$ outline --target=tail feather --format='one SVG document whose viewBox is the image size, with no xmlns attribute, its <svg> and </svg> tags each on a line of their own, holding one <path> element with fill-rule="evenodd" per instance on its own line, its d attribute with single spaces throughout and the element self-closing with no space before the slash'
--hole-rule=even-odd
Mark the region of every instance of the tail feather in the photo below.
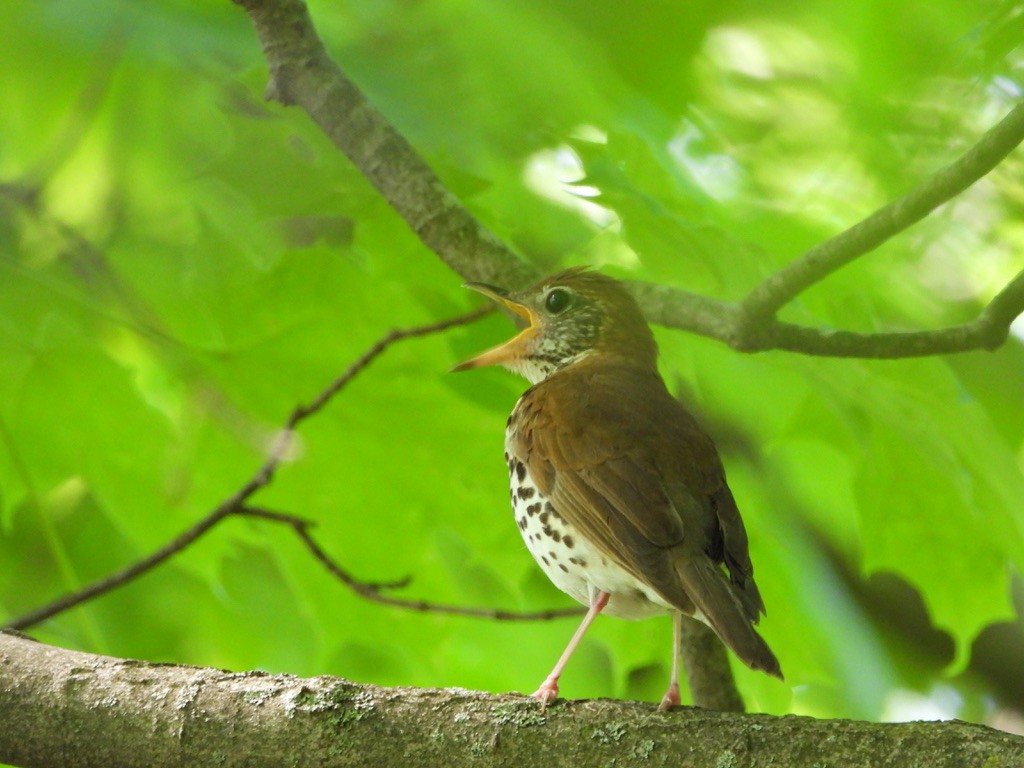
<svg viewBox="0 0 1024 768">
<path fill-rule="evenodd" d="M 767 644 L 754 628 L 747 609 L 726 578 L 709 559 L 698 557 L 685 557 L 676 562 L 676 569 L 686 593 L 720 639 L 748 666 L 779 678 L 783 677 L 778 660 Z"/>
</svg>

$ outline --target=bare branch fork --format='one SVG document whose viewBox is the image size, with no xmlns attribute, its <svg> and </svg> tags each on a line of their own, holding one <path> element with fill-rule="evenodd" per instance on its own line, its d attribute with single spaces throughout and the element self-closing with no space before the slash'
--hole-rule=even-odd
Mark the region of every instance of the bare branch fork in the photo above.
<svg viewBox="0 0 1024 768">
<path fill-rule="evenodd" d="M 636 283 L 631 284 L 650 321 L 704 335 L 746 351 L 781 349 L 816 355 L 881 358 L 921 356 L 999 347 L 1007 338 L 1010 322 L 1024 311 L 1024 271 L 1012 280 L 973 322 L 951 328 L 907 333 L 860 333 L 803 327 L 776 320 L 776 312 L 800 293 L 907 228 L 987 174 L 1024 140 L 1024 104 L 1020 104 L 960 158 L 937 172 L 904 197 L 880 209 L 852 227 L 813 248 L 753 288 L 745 298 L 735 303 L 719 301 L 666 286 Z M 233 0 L 247 10 L 261 40 L 271 75 L 266 96 L 283 104 L 300 106 L 392 205 L 414 231 L 449 267 L 465 278 L 516 287 L 540 276 L 466 211 L 395 128 L 370 103 L 329 56 L 315 30 L 303 0 Z"/>
<path fill-rule="evenodd" d="M 562 609 L 522 612 L 460 606 L 414 599 L 400 598 L 381 593 L 381 591 L 402 588 L 410 584 L 411 578 L 407 577 L 390 582 L 364 582 L 356 579 L 323 550 L 310 533 L 312 522 L 296 516 L 259 507 L 243 506 L 234 511 L 238 514 L 273 521 L 291 527 L 313 557 L 318 561 L 336 578 L 355 592 L 370 601 L 416 611 L 498 620 L 545 620 L 567 616 L 578 616 L 585 611 L 579 606 Z"/>
<path fill-rule="evenodd" d="M 492 310 L 484 308 L 451 319 L 432 324 L 391 331 L 374 344 L 309 404 L 297 406 L 290 415 L 265 461 L 246 483 L 198 522 L 158 550 L 121 570 L 6 623 L 3 628 L 17 630 L 25 629 L 130 582 L 184 550 L 228 517 L 241 516 L 265 520 L 290 526 L 313 556 L 336 578 L 362 597 L 381 603 L 410 609 L 501 620 L 542 620 L 580 613 L 578 608 L 543 611 L 519 612 L 436 604 L 422 600 L 398 598 L 381 592 L 408 586 L 409 578 L 377 583 L 358 580 L 327 554 L 310 533 L 312 523 L 299 517 L 252 506 L 247 503 L 255 493 L 270 483 L 285 457 L 292 435 L 301 422 L 323 409 L 349 382 L 392 345 L 402 340 L 430 335 L 472 322 Z"/>
</svg>

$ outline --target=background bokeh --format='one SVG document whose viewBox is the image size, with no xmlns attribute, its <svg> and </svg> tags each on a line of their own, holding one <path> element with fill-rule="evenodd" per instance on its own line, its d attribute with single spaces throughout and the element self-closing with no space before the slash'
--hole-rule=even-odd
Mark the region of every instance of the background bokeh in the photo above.
<svg viewBox="0 0 1024 768">
<path fill-rule="evenodd" d="M 0 73 L 0 622 L 133 562 L 192 524 L 249 479 L 293 406 L 310 400 L 388 328 L 443 320 L 478 303 L 301 113 L 263 102 L 266 68 L 246 14 L 225 0 L 15 0 L 0 5 L 4 42 Z M 311 4 L 314 20 L 336 60 L 486 225 L 543 270 L 587 262 L 620 277 L 659 281 L 724 300 L 736 299 L 781 265 L 911 188 L 968 147 L 1023 96 L 1024 8 L 1019 2 L 736 2 L 512 0 L 331 1 Z M 750 356 L 681 332 L 658 329 L 663 374 L 718 440 L 750 532 L 753 559 L 770 614 L 761 626 L 787 673 L 786 683 L 735 668 L 750 707 L 766 711 L 878 719 L 954 716 L 1021 729 L 1024 694 L 1020 575 L 1024 566 L 1024 325 L 1001 350 L 906 361 L 834 360 L 773 351 Z M 509 512 L 501 445 L 505 418 L 525 383 L 497 369 L 450 376 L 450 365 L 511 333 L 507 320 L 498 318 L 393 348 L 302 429 L 300 447 L 258 503 L 313 519 L 322 544 L 355 574 L 370 580 L 414 576 L 404 594 L 474 606 L 529 610 L 568 605 L 529 559 Z M 336 675 L 379 684 L 531 690 L 550 669 L 575 622 L 505 623 L 409 612 L 367 603 L 332 580 L 283 527 L 231 519 L 164 568 L 32 630 L 43 641 L 113 655 L 232 668 Z M 1024 266 L 1024 156 L 1018 151 L 981 182 L 923 222 L 802 295 L 781 314 L 791 322 L 861 331 L 935 329 L 969 320 Z M 670 622 L 599 621 L 562 680 L 565 696 L 659 697 L 669 673 Z"/>
</svg>

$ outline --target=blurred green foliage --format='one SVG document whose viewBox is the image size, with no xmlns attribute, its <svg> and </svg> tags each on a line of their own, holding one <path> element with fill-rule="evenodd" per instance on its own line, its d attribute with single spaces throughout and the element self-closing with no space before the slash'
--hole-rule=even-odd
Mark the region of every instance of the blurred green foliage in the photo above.
<svg viewBox="0 0 1024 768">
<path fill-rule="evenodd" d="M 475 301 L 300 112 L 262 102 L 266 68 L 245 13 L 227 1 L 17 0 L 0 5 L 5 65 L 0 71 L 0 616 L 13 617 L 153 552 L 249 479 L 291 408 L 312 398 L 387 329 L 434 321 L 467 310 Z M 543 268 L 583 262 L 725 299 L 736 299 L 776 268 L 905 191 L 967 147 L 1020 98 L 1024 84 L 1024 8 L 1011 1 L 804 3 L 692 2 L 316 1 L 312 15 L 336 59 L 483 222 Z M 746 356 L 709 341 L 659 329 L 663 371 L 718 438 L 750 531 L 755 566 L 770 612 L 762 627 L 788 674 L 785 684 L 736 668 L 752 708 L 868 718 L 891 716 L 894 691 L 958 690 L 952 714 L 980 720 L 992 706 L 992 683 L 962 674 L 981 629 L 1014 617 L 1010 583 L 1024 568 L 1024 349 L 1018 336 L 997 352 L 910 361 L 828 360 L 781 352 Z M 527 556 L 510 516 L 501 450 L 503 421 L 525 384 L 498 370 L 449 376 L 450 365 L 511 332 L 503 318 L 405 344 L 386 353 L 302 430 L 299 449 L 258 503 L 313 519 L 322 544 L 362 579 L 415 578 L 406 593 L 441 602 L 524 610 L 566 605 Z M 559 654 L 573 623 L 502 623 L 415 613 L 368 604 L 329 578 L 283 527 L 231 519 L 164 568 L 35 629 L 40 639 L 95 652 L 232 668 L 334 674 L 372 683 L 531 690 Z M 970 319 L 1024 264 L 1024 157 L 1018 151 L 985 180 L 908 232 L 799 297 L 782 316 L 809 325 L 866 331 L 941 327 Z M 600 620 L 563 679 L 566 696 L 659 696 L 669 672 L 669 621 L 634 623 Z M 867 577 L 893 573 L 920 593 L 929 623 L 951 636 L 955 651 L 923 652 L 920 639 L 872 610 Z"/>
</svg>

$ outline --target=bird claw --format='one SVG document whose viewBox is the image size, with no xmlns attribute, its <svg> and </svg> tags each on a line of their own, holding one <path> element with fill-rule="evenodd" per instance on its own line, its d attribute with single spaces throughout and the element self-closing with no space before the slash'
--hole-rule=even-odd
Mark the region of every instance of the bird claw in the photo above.
<svg viewBox="0 0 1024 768">
<path fill-rule="evenodd" d="M 538 689 L 531 696 L 539 701 L 541 706 L 541 711 L 545 710 L 550 702 L 557 698 L 559 688 L 556 681 L 549 680 L 545 680 Z"/>
<path fill-rule="evenodd" d="M 659 705 L 658 710 L 662 712 L 666 712 L 676 707 L 680 704 L 680 693 L 678 685 L 673 684 L 663 696 Z"/>
</svg>

